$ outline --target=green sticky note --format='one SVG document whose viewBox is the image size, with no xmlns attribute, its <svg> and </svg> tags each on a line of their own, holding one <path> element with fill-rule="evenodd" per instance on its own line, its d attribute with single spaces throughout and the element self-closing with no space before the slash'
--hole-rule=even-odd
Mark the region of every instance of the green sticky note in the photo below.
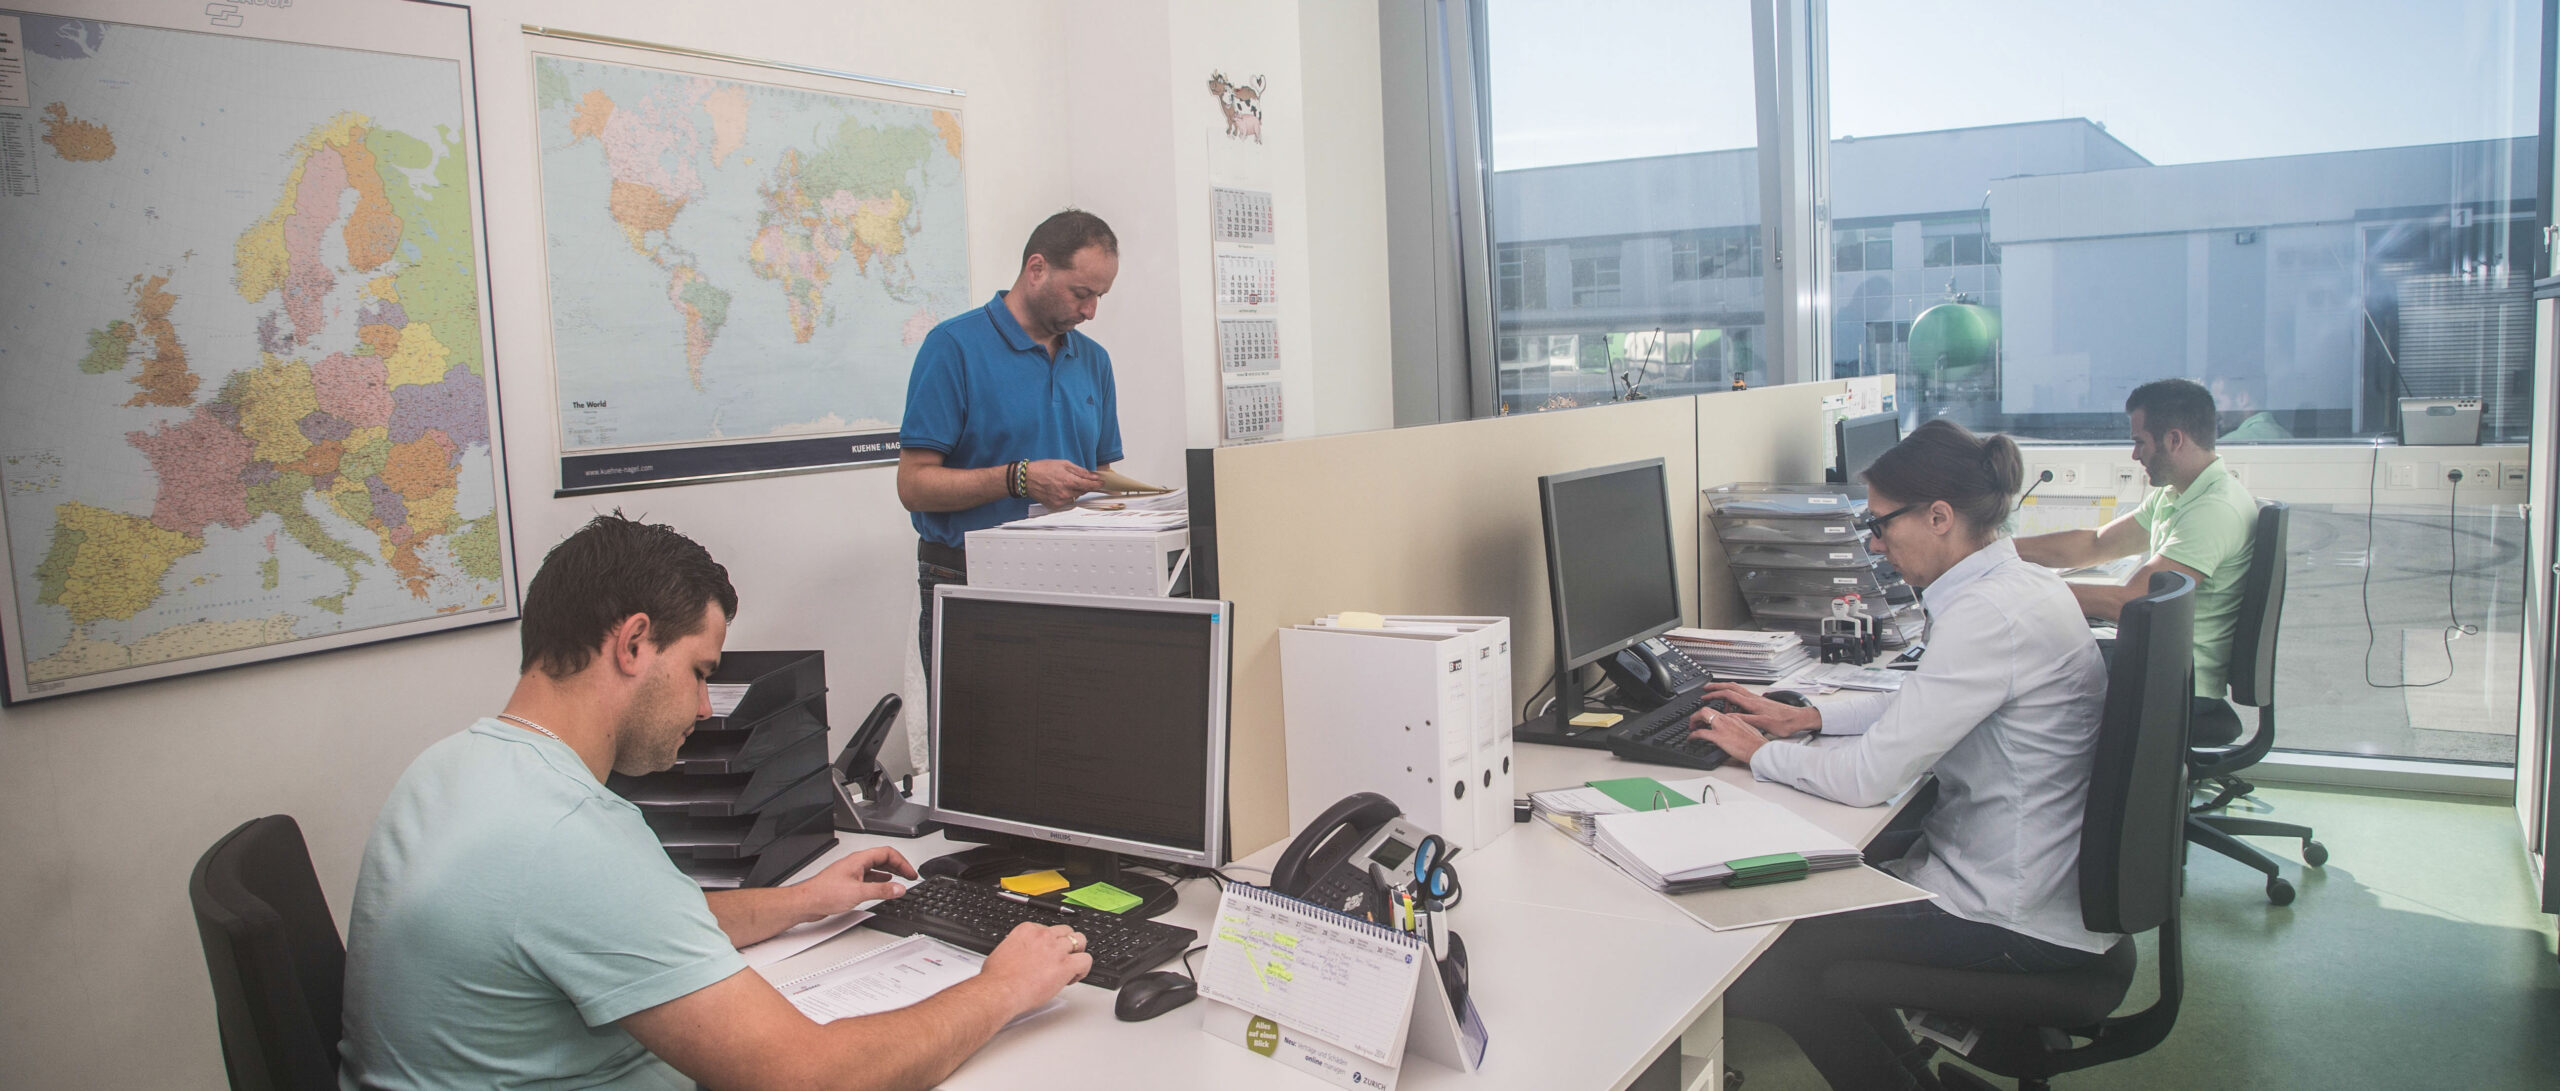
<svg viewBox="0 0 2560 1091">
<path fill-rule="evenodd" d="M 1592 781 L 1586 786 L 1599 790 L 1613 800 L 1638 812 L 1694 805 L 1697 801 L 1684 796 L 1651 777 L 1632 777 Z"/>
<path fill-rule="evenodd" d="M 1062 900 L 1071 905 L 1116 914 L 1124 913 L 1141 905 L 1144 900 L 1105 882 L 1096 882 L 1066 893 Z"/>
</svg>

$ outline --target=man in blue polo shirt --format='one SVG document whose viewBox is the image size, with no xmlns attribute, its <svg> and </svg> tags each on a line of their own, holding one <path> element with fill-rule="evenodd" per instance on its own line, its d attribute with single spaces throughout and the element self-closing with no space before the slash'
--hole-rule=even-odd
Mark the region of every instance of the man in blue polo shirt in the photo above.
<svg viewBox="0 0 2560 1091">
<path fill-rule="evenodd" d="M 928 673 L 932 665 L 931 614 L 935 586 L 966 581 L 965 533 L 1025 517 L 1032 500 L 1059 509 L 1101 484 L 1096 472 L 1123 458 L 1111 361 L 1103 347 L 1074 328 L 1093 317 L 1118 273 L 1117 238 L 1100 218 L 1073 208 L 1048 218 L 1030 235 L 1015 283 L 982 307 L 943 322 L 925 338 L 914 364 L 902 429 L 897 491 L 919 534 L 920 642 Z"/>
</svg>

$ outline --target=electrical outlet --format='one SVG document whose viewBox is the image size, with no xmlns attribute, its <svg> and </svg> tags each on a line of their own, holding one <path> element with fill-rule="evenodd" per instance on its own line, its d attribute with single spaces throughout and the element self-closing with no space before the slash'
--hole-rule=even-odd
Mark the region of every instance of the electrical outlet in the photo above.
<svg viewBox="0 0 2560 1091">
<path fill-rule="evenodd" d="M 2142 479 L 2142 471 L 2139 464 L 2131 462 L 2116 462 L 2112 468 L 2112 476 L 2119 492 L 2133 486 L 2139 485 Z"/>
<path fill-rule="evenodd" d="M 2395 462 L 2388 467 L 2387 487 L 2397 489 L 2413 489 L 2419 487 L 2418 464 L 2413 462 Z"/>
<path fill-rule="evenodd" d="M 2494 467 L 2487 464 L 2446 462 L 2439 466 L 2440 479 L 2448 485 L 2474 491 L 2497 487 Z M 2458 473 L 2459 481 L 2454 479 Z"/>
<path fill-rule="evenodd" d="M 2048 467 L 2054 472 L 2054 485 L 2065 487 L 2077 487 L 2083 482 L 2085 475 L 2085 468 L 2079 464 L 2058 464 Z"/>
<path fill-rule="evenodd" d="M 2528 488 L 2530 468 L 2528 463 L 2500 463 L 2499 487 L 2503 490 L 2521 491 Z"/>
</svg>

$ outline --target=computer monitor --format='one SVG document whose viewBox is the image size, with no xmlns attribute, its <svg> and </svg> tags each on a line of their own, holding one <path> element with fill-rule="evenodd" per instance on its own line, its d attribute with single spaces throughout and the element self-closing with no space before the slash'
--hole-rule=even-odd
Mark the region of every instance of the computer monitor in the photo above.
<svg viewBox="0 0 2560 1091">
<path fill-rule="evenodd" d="M 1835 426 L 1836 447 L 1839 454 L 1832 473 L 1835 481 L 1852 483 L 1885 451 L 1899 443 L 1901 434 L 1898 414 L 1888 412 L 1841 419 Z"/>
<path fill-rule="evenodd" d="M 1556 640 L 1556 718 L 1559 724 L 1582 711 L 1582 693 L 1574 671 L 1677 627 L 1682 621 L 1664 459 L 1652 459 L 1542 476 L 1539 485 Z"/>
<path fill-rule="evenodd" d="M 1219 600 L 1118 597 L 944 585 L 936 591 L 929 781 L 933 819 L 995 843 L 954 865 L 964 879 L 1062 866 L 1072 881 L 1103 879 L 1146 899 L 1155 911 L 1171 907 L 1171 886 L 1119 870 L 1120 856 L 1213 869 L 1226 863 L 1226 756 L 1231 610 Z"/>
</svg>

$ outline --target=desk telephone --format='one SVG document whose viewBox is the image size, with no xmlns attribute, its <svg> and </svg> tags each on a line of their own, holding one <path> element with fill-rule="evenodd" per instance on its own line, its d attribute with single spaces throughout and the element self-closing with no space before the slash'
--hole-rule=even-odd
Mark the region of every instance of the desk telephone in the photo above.
<svg viewBox="0 0 2560 1091">
<path fill-rule="evenodd" d="M 1640 642 L 1601 661 L 1605 673 L 1616 682 L 1621 704 L 1639 712 L 1653 709 L 1685 693 L 1702 687 L 1712 680 L 1711 674 L 1686 654 L 1658 636 Z"/>
<path fill-rule="evenodd" d="M 1406 864 L 1428 834 L 1405 820 L 1399 806 L 1381 794 L 1362 792 L 1336 802 L 1298 834 L 1272 871 L 1271 890 L 1353 916 L 1378 920 L 1386 899 L 1369 871 L 1372 863 L 1392 873 Z"/>
<path fill-rule="evenodd" d="M 1274 891 L 1382 925 L 1395 926 L 1389 893 L 1377 877 L 1407 875 L 1434 914 L 1462 897 L 1441 840 L 1406 821 L 1398 805 L 1382 795 L 1362 791 L 1336 802 L 1299 833 L 1274 867 L 1270 888 Z M 1443 990 L 1462 1011 L 1471 981 L 1463 938 L 1434 924 L 1432 948 Z"/>
</svg>

